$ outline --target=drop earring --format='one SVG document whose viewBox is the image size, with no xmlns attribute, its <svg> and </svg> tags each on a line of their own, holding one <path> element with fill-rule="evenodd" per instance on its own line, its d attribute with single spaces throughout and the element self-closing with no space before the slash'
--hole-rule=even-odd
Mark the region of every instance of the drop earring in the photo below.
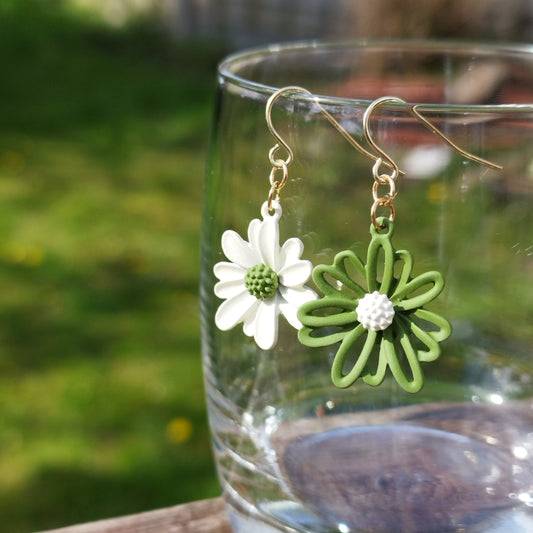
<svg viewBox="0 0 533 533">
<path fill-rule="evenodd" d="M 395 162 L 375 142 L 371 134 L 370 121 L 372 113 L 378 106 L 388 102 L 408 104 L 398 97 L 384 97 L 376 100 L 367 109 L 363 118 L 363 131 L 366 140 L 378 156 L 370 155 L 375 161 L 372 171 L 374 181 L 372 189 L 373 202 L 370 212 L 371 223 L 370 227 L 371 239 L 364 259 L 351 250 L 339 252 L 331 265 L 319 264 L 313 270 L 312 277 L 322 296 L 301 306 L 297 315 L 303 326 L 297 335 L 301 343 L 310 347 L 338 346 L 332 365 L 331 375 L 334 385 L 341 388 L 349 387 L 359 379 L 371 386 L 377 386 L 384 382 L 388 367 L 399 386 L 411 393 L 420 392 L 425 381 L 421 363 L 435 361 L 441 354 L 440 343 L 451 335 L 451 326 L 446 318 L 424 308 L 440 294 L 444 287 L 444 277 L 439 271 L 432 271 L 417 275 L 413 274 L 414 257 L 408 250 L 395 250 L 391 240 L 395 227 L 396 180 L 403 173 Z M 457 146 L 420 114 L 417 106 L 410 106 L 409 111 L 428 128 L 465 157 L 495 169 L 502 167 L 466 152 Z M 388 210 L 388 217 L 378 215 L 378 211 Z M 382 171 L 384 164 L 388 170 Z"/>
<path fill-rule="evenodd" d="M 265 112 L 267 125 L 276 142 L 268 154 L 272 167 L 269 178 L 270 186 L 268 198 L 261 207 L 262 220 L 254 219 L 249 223 L 246 242 L 236 231 L 226 229 L 221 238 L 222 250 L 229 261 L 218 262 L 214 267 L 214 274 L 219 279 L 214 288 L 215 295 L 225 301 L 220 304 L 215 316 L 215 323 L 219 329 L 226 331 L 242 323 L 244 333 L 255 340 L 260 349 L 271 350 L 278 340 L 278 318 L 281 313 L 292 327 L 299 329 L 303 326 L 297 316 L 298 307 L 316 298 L 316 293 L 305 285 L 311 275 L 312 265 L 310 261 L 301 259 L 304 247 L 302 241 L 296 237 L 290 238 L 279 246 L 279 221 L 282 215 L 280 195 L 288 180 L 288 168 L 294 157 L 291 149 L 274 128 L 271 115 L 273 106 L 277 99 L 284 94 L 303 90 L 297 87 L 287 87 L 274 92 L 267 102 Z M 286 152 L 286 158 L 282 159 L 277 154 L 281 148 Z"/>
</svg>

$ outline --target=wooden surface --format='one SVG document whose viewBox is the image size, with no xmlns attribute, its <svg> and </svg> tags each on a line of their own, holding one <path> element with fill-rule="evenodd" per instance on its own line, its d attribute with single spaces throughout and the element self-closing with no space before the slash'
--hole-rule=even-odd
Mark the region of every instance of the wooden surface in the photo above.
<svg viewBox="0 0 533 533">
<path fill-rule="evenodd" d="M 231 533 L 231 529 L 222 498 L 211 499 L 199 501 L 154 511 L 67 527 L 42 533 L 155 533 Z"/>
</svg>

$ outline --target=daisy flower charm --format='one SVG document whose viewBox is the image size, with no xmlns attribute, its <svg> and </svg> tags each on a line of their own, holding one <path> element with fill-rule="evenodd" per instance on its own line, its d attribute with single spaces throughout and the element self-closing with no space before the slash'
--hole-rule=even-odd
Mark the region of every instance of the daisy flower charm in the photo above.
<svg viewBox="0 0 533 533">
<path fill-rule="evenodd" d="M 225 300 L 219 307 L 215 316 L 215 322 L 218 328 L 224 331 L 229 330 L 242 322 L 244 334 L 253 338 L 261 349 L 268 350 L 275 346 L 278 336 L 278 317 L 281 313 L 294 328 L 299 329 L 303 326 L 297 316 L 298 307 L 316 298 L 315 292 L 305 285 L 311 274 L 312 266 L 310 261 L 300 259 L 304 246 L 299 238 L 289 238 L 280 248 L 279 241 L 279 221 L 282 211 L 279 202 L 272 201 L 273 214 L 269 213 L 268 202 L 264 203 L 261 210 L 263 220 L 255 219 L 250 222 L 248 229 L 248 242 L 233 230 L 224 231 L 221 239 L 222 249 L 229 262 L 219 262 L 214 267 L 214 274 L 219 279 L 214 288 L 215 295 Z"/>
<path fill-rule="evenodd" d="M 304 326 L 297 334 L 301 343 L 311 347 L 331 346 L 340 343 L 333 362 L 331 373 L 333 383 L 340 388 L 348 387 L 360 378 L 369 385 L 376 386 L 383 382 L 388 367 L 399 385 L 408 392 L 419 392 L 424 382 L 421 363 L 436 360 L 441 352 L 439 343 L 451 335 L 451 326 L 445 318 L 422 307 L 439 295 L 445 285 L 441 272 L 433 271 L 412 277 L 413 257 L 407 250 L 394 250 L 390 240 L 394 224 L 384 217 L 377 221 L 384 231 L 371 227 L 372 239 L 368 247 L 366 262 L 349 249 L 337 254 L 332 265 L 317 265 L 313 271 L 313 279 L 324 296 L 301 306 L 298 316 Z"/>
</svg>

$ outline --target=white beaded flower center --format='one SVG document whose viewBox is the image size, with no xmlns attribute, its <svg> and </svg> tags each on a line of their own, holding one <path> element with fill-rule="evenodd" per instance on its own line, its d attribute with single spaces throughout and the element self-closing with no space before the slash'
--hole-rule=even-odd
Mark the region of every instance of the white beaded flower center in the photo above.
<svg viewBox="0 0 533 533">
<path fill-rule="evenodd" d="M 386 295 L 375 291 L 371 293 L 367 293 L 364 297 L 360 299 L 356 309 L 358 320 L 365 329 L 369 329 L 373 331 L 382 331 L 386 329 L 392 324 L 395 313 L 393 305 Z"/>
</svg>

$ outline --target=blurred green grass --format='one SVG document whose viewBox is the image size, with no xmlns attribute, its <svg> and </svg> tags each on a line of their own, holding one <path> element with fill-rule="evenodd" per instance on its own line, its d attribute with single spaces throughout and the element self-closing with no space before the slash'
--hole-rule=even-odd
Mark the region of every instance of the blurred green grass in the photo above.
<svg viewBox="0 0 533 533">
<path fill-rule="evenodd" d="M 76 11 L 58 2 L 31 0 L 6 0 L 0 4 L 0 207 L 0 502 L 1 530 L 13 533 L 38 530 L 176 504 L 218 494 L 206 422 L 201 372 L 197 293 L 200 214 L 205 150 L 216 64 L 221 52 L 215 46 L 171 42 L 150 20 L 135 21 L 122 29 L 110 28 L 89 13 Z"/>
</svg>

